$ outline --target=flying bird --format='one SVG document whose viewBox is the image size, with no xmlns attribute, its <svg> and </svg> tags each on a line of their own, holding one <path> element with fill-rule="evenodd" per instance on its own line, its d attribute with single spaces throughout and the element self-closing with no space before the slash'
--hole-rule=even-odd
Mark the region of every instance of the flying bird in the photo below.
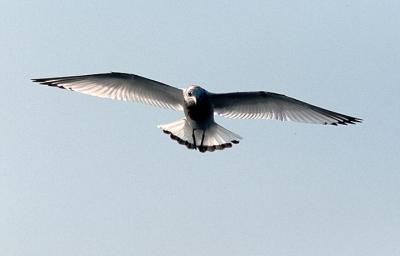
<svg viewBox="0 0 400 256">
<path fill-rule="evenodd" d="M 107 73 L 74 76 L 32 79 L 32 81 L 45 85 L 71 90 L 90 95 L 124 101 L 134 101 L 151 105 L 184 112 L 185 117 L 175 122 L 157 126 L 174 140 L 190 149 L 195 149 L 201 152 L 220 150 L 231 147 L 240 141 L 242 137 L 217 124 L 214 119 L 214 113 L 229 118 L 262 119 L 271 119 L 328 125 L 341 125 L 354 124 L 362 121 L 362 119 L 342 114 L 318 107 L 284 95 L 271 92 L 259 91 L 223 93 L 212 93 L 197 85 L 192 85 L 184 89 L 176 88 L 166 84 L 133 74 L 113 72 Z"/>
</svg>

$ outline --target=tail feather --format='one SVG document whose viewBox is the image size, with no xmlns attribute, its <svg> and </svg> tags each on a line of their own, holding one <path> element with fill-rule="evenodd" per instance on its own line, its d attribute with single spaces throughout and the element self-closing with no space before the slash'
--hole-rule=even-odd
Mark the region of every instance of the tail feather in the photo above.
<svg viewBox="0 0 400 256">
<path fill-rule="evenodd" d="M 204 139 L 203 136 L 203 130 L 196 129 L 194 133 L 192 128 L 185 118 L 171 123 L 157 126 L 165 132 L 163 133 L 169 134 L 171 139 L 176 140 L 179 144 L 186 145 L 187 148 L 192 149 L 197 149 L 201 152 L 220 150 L 232 147 L 232 144 L 238 144 L 242 137 L 234 133 L 215 123 L 212 123 L 204 132 Z"/>
</svg>

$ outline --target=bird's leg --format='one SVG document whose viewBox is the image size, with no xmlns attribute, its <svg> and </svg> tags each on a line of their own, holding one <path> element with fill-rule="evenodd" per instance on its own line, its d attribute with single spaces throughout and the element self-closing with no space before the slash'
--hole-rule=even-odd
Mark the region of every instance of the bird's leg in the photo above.
<svg viewBox="0 0 400 256">
<path fill-rule="evenodd" d="M 203 147 L 203 144 L 205 136 L 205 130 L 203 130 L 202 139 L 201 138 L 201 143 L 200 147 Z"/>
<path fill-rule="evenodd" d="M 200 152 L 204 153 L 206 151 L 206 147 L 203 146 L 205 135 L 205 130 L 203 130 L 202 138 L 201 139 L 201 143 L 199 147 L 198 147 Z"/>
<path fill-rule="evenodd" d="M 195 133 L 194 133 L 196 129 L 193 129 L 192 132 L 192 136 L 194 147 L 194 149 L 197 149 L 196 142 Z"/>
</svg>

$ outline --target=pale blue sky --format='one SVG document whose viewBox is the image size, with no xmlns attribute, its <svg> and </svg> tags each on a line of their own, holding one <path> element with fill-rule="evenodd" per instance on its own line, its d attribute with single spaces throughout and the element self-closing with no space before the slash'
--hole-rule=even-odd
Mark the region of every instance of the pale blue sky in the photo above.
<svg viewBox="0 0 400 256">
<path fill-rule="evenodd" d="M 0 99 L 0 115 L 2 122 L 0 139 L 0 255 L 59 255 L 168 255 L 285 255 L 400 255 L 400 160 L 400 121 L 400 29 L 400 1 L 280 1 L 229 1 L 111 1 L 4 1 L 0 2 L 0 60 L 2 77 Z M 218 118 L 219 123 L 245 138 L 239 145 L 221 152 L 202 154 L 188 150 L 168 138 L 155 126 L 181 118 L 182 114 L 138 104 L 113 101 L 33 84 L 29 78 L 96 73 L 110 71 L 131 72 L 180 87 L 195 83 L 215 92 L 246 90 L 264 90 L 282 93 L 330 109 L 363 118 L 365 122 L 357 126 L 335 127 L 261 120 L 233 120 Z"/>
</svg>

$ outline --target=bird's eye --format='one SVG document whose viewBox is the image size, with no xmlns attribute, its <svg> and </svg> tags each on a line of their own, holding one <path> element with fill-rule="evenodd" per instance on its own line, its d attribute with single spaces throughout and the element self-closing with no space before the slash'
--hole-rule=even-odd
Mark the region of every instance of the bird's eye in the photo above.
<svg viewBox="0 0 400 256">
<path fill-rule="evenodd" d="M 188 96 L 192 96 L 192 92 L 190 90 L 188 93 Z"/>
</svg>

